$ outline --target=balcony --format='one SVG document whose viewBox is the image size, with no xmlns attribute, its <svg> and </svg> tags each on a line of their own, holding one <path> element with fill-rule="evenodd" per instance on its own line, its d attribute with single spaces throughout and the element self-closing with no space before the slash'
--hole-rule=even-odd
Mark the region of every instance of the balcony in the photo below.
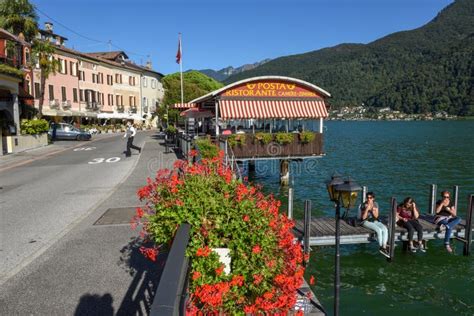
<svg viewBox="0 0 474 316">
<path fill-rule="evenodd" d="M 124 106 L 122 105 L 117 105 L 116 107 L 116 111 L 119 113 L 124 113 Z"/>
<path fill-rule="evenodd" d="M 248 160 L 263 159 L 280 159 L 307 158 L 320 156 L 324 155 L 323 148 L 323 135 L 320 133 L 311 133 L 315 136 L 312 139 L 302 140 L 302 134 L 298 133 L 282 133 L 290 136 L 286 143 L 277 140 L 278 134 L 267 134 L 268 139 L 265 141 L 257 134 L 246 133 L 248 134 L 234 134 L 226 136 L 222 135 L 219 137 L 220 147 L 224 149 L 227 141 L 227 147 L 232 149 L 233 154 L 236 159 Z"/>
<path fill-rule="evenodd" d="M 58 99 L 52 99 L 54 100 L 49 100 L 49 107 L 52 109 L 59 109 L 60 105 L 60 103 Z"/>
<path fill-rule="evenodd" d="M 71 107 L 71 101 L 69 100 L 65 100 L 67 101 L 62 101 L 61 105 L 64 111 L 65 110 L 69 110 Z"/>
<path fill-rule="evenodd" d="M 100 110 L 101 107 L 97 102 L 93 101 L 89 101 L 87 102 L 86 103 L 86 109 L 94 111 L 96 111 Z"/>
<path fill-rule="evenodd" d="M 133 113 L 133 114 L 137 113 L 137 107 L 135 106 L 130 106 L 129 109 L 129 113 Z"/>
</svg>

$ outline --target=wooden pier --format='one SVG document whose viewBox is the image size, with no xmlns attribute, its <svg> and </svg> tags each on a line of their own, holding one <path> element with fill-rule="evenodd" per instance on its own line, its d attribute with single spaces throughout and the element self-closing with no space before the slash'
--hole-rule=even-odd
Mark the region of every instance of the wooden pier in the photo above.
<svg viewBox="0 0 474 316">
<path fill-rule="evenodd" d="M 304 220 L 295 220 L 294 237 L 302 243 L 305 253 L 309 254 L 311 246 L 331 246 L 336 245 L 336 217 L 327 217 L 311 218 L 311 209 L 309 201 L 305 201 L 305 213 Z M 356 220 L 353 216 L 340 220 L 340 244 L 362 244 L 376 242 L 376 233 L 364 227 L 356 225 Z M 468 202 L 468 207 L 465 218 L 458 225 L 453 228 L 451 238 L 458 240 L 464 244 L 464 256 L 470 255 L 473 231 L 474 195 L 470 194 Z M 395 222 L 397 205 L 395 197 L 391 199 L 391 211 L 388 216 L 379 218 L 388 228 L 389 234 L 389 244 L 390 248 L 389 261 L 393 260 L 395 252 L 394 247 L 396 242 L 402 242 L 405 250 L 408 243 L 408 234 L 407 229 L 397 226 Z M 438 225 L 434 224 L 434 216 L 431 212 L 430 214 L 420 214 L 419 221 L 423 228 L 423 239 L 427 241 L 435 239 L 444 239 L 445 232 L 440 230 Z M 293 212 L 292 205 L 289 205 L 289 217 L 291 217 Z M 456 204 L 457 206 L 457 187 L 455 187 Z M 290 202 L 292 199 L 292 192 L 290 192 Z M 433 199 L 435 195 L 431 195 L 430 199 Z"/>
</svg>

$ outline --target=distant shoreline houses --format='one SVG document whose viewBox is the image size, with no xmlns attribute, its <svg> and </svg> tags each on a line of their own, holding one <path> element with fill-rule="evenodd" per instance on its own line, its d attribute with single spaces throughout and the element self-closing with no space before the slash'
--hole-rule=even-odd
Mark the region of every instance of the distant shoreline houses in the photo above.
<svg viewBox="0 0 474 316">
<path fill-rule="evenodd" d="M 49 75 L 44 84 L 44 101 L 42 107 L 42 115 L 52 121 L 67 121 L 79 124 L 93 121 L 115 119 L 121 120 L 126 119 L 149 122 L 163 100 L 164 90 L 161 80 L 164 75 L 152 69 L 150 61 L 144 66 L 133 63 L 124 51 L 84 53 L 65 47 L 66 38 L 53 32 L 53 23 L 46 22 L 44 30 L 39 31 L 36 38 L 52 43 L 55 49 L 53 57 L 59 64 L 59 70 Z M 0 28 L 0 136 L 20 135 L 20 117 L 28 117 L 27 112 L 33 107 L 38 110 L 40 106 L 41 88 L 41 71 L 39 64 L 35 64 L 31 45 L 27 43 L 22 35 L 16 36 Z"/>
<path fill-rule="evenodd" d="M 338 109 L 330 110 L 328 120 L 392 120 L 397 121 L 404 120 L 402 121 L 423 120 L 443 120 L 456 119 L 458 116 L 449 115 L 446 111 L 441 111 L 433 113 L 415 114 L 407 114 L 400 111 L 393 110 L 389 107 L 373 109 L 369 110 L 367 107 L 361 106 L 354 107 L 343 107 Z"/>
</svg>

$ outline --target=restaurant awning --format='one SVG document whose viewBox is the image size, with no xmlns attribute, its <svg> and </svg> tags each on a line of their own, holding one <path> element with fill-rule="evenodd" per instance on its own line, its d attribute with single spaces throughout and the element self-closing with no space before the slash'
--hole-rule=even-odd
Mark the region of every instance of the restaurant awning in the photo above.
<svg viewBox="0 0 474 316">
<path fill-rule="evenodd" d="M 182 117 L 191 118 L 204 118 L 211 117 L 214 115 L 213 114 L 211 111 L 197 108 L 190 108 L 180 113 L 181 118 Z"/>
<path fill-rule="evenodd" d="M 187 109 L 196 107 L 196 104 L 194 103 L 176 103 L 172 105 L 171 104 L 170 108 L 175 109 Z"/>
<path fill-rule="evenodd" d="M 219 107 L 220 117 L 223 119 L 256 119 L 279 118 L 324 118 L 328 117 L 328 113 L 324 101 L 320 100 L 300 100 L 294 101 L 272 100 L 219 100 Z"/>
</svg>

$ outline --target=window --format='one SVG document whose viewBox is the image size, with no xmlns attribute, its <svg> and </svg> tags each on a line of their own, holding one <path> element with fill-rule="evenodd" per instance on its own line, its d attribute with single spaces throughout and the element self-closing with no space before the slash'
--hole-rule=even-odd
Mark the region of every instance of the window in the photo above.
<svg viewBox="0 0 474 316">
<path fill-rule="evenodd" d="M 105 94 L 101 93 L 101 104 L 104 105 L 104 95 Z"/>
<path fill-rule="evenodd" d="M 62 96 L 62 100 L 64 103 L 67 99 L 66 92 L 66 87 L 62 86 L 61 88 Z"/>
<path fill-rule="evenodd" d="M 116 95 L 116 102 L 117 106 L 121 106 L 122 104 L 122 96 L 120 95 Z"/>
<path fill-rule="evenodd" d="M 97 82 L 97 74 L 94 74 L 93 72 L 92 77 L 92 82 L 95 83 Z"/>
<path fill-rule="evenodd" d="M 147 78 L 145 77 L 143 77 L 143 87 L 147 87 Z"/>
<path fill-rule="evenodd" d="M 70 62 L 69 66 L 70 64 L 70 74 L 73 75 L 74 75 L 74 71 L 73 68 L 75 68 L 75 63 L 71 62 Z"/>
<path fill-rule="evenodd" d="M 84 81 L 85 81 L 85 75 L 84 71 L 79 71 L 79 80 Z"/>
<path fill-rule="evenodd" d="M 108 94 L 108 104 L 109 106 L 113 106 L 114 105 L 113 102 L 113 96 L 112 94 Z"/>
<path fill-rule="evenodd" d="M 35 88 L 35 98 L 38 99 L 39 99 L 41 95 L 40 84 L 41 83 L 36 83 L 34 84 Z"/>
<path fill-rule="evenodd" d="M 122 82 L 122 75 L 120 74 L 116 74 L 115 77 L 115 82 L 121 84 Z"/>
<path fill-rule="evenodd" d="M 78 102 L 77 88 L 73 88 L 73 102 Z"/>
<path fill-rule="evenodd" d="M 30 52 L 28 48 L 25 48 L 25 62 L 29 64 L 30 62 L 30 57 L 31 59 L 30 55 Z"/>
<path fill-rule="evenodd" d="M 53 85 L 49 85 L 49 100 L 54 100 L 54 89 Z"/>
<path fill-rule="evenodd" d="M 84 90 L 82 89 L 78 90 L 80 91 L 80 101 L 83 102 L 85 98 L 84 95 Z"/>
<path fill-rule="evenodd" d="M 103 79 L 103 73 L 99 73 L 99 83 L 102 84 L 103 84 L 104 80 Z"/>
<path fill-rule="evenodd" d="M 142 102 L 142 106 L 145 106 L 143 107 L 147 106 L 147 98 L 145 97 L 143 97 Z"/>
<path fill-rule="evenodd" d="M 156 87 L 156 80 L 154 79 L 151 80 L 151 85 L 154 90 Z"/>
</svg>

